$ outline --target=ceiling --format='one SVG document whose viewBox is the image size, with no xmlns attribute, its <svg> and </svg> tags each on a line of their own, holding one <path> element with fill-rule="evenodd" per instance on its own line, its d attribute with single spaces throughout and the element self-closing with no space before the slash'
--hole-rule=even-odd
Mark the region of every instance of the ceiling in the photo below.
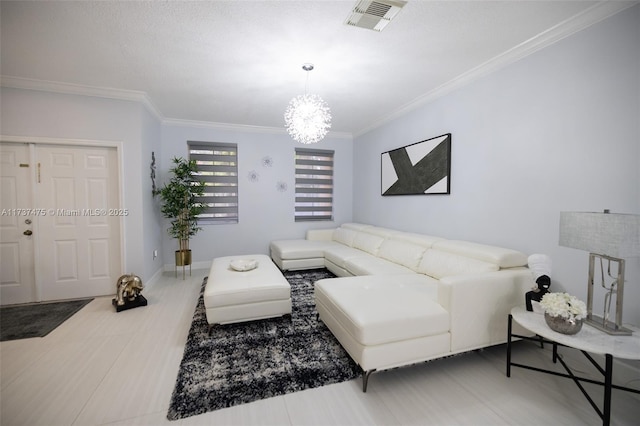
<svg viewBox="0 0 640 426">
<path fill-rule="evenodd" d="M 1 1 L 0 75 L 4 86 L 39 88 L 119 98 L 140 96 L 166 122 L 182 120 L 237 126 L 283 129 L 283 113 L 291 97 L 304 93 L 307 74 L 300 66 L 311 61 L 316 69 L 308 74 L 308 92 L 320 94 L 332 109 L 334 135 L 357 135 L 485 73 L 513 61 L 635 3 L 631 2 L 553 1 L 411 1 L 382 32 L 348 26 L 344 23 L 357 1 L 194 1 L 119 2 Z"/>
</svg>

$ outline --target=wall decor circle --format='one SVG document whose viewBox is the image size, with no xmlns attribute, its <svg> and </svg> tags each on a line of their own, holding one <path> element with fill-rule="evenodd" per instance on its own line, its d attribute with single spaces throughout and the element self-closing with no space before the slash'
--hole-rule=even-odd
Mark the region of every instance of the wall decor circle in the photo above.
<svg viewBox="0 0 640 426">
<path fill-rule="evenodd" d="M 268 156 L 264 156 L 261 161 L 264 168 L 265 167 L 272 167 L 273 165 L 273 161 L 272 157 Z"/>
<path fill-rule="evenodd" d="M 259 180 L 259 174 L 254 170 L 253 170 L 249 172 L 247 176 L 250 182 L 258 182 Z"/>
</svg>

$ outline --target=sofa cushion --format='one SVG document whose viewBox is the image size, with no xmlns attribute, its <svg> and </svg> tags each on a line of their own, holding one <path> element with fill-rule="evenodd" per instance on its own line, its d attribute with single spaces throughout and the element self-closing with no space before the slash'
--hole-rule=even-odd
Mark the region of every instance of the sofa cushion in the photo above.
<svg viewBox="0 0 640 426">
<path fill-rule="evenodd" d="M 506 268 L 523 266 L 527 265 L 528 257 L 524 254 L 518 251 L 510 249 L 494 246 L 465 241 L 451 240 L 444 240 L 434 243 L 433 248 L 440 250 L 457 254 L 487 262 L 494 264 L 501 268 Z"/>
<path fill-rule="evenodd" d="M 396 239 L 388 239 L 383 242 L 378 252 L 378 256 L 416 271 L 419 263 L 426 249 L 425 247 L 408 242 L 395 240 Z"/>
<path fill-rule="evenodd" d="M 324 252 L 324 256 L 326 260 L 331 262 L 340 267 L 346 269 L 346 261 L 354 257 L 371 256 L 371 255 L 360 250 L 355 248 L 350 247 L 340 244 L 335 244 L 335 246 L 327 247 Z"/>
<path fill-rule="evenodd" d="M 344 264 L 345 264 L 344 268 L 350 273 L 357 276 L 362 275 L 387 275 L 410 274 L 414 274 L 414 271 L 404 266 L 370 255 L 354 257 L 345 260 Z"/>
<path fill-rule="evenodd" d="M 335 229 L 333 236 L 333 240 L 337 242 L 345 245 L 350 247 L 353 246 L 353 240 L 356 234 L 356 231 L 342 227 Z"/>
<path fill-rule="evenodd" d="M 418 267 L 418 272 L 425 274 L 438 279 L 446 276 L 450 276 L 489 272 L 499 270 L 498 266 L 494 264 L 456 254 L 434 249 L 427 249 Z"/>
<path fill-rule="evenodd" d="M 375 256 L 384 240 L 384 238 L 380 236 L 371 234 L 364 232 L 357 232 L 353 240 L 353 247 L 362 250 L 371 254 Z"/>
<path fill-rule="evenodd" d="M 421 278 L 419 274 L 409 274 L 395 281 L 383 276 L 366 276 L 328 279 L 320 280 L 315 283 L 315 299 L 326 308 L 356 341 L 363 345 L 375 345 L 433 335 L 447 333 L 449 329 L 449 313 L 433 299 L 437 293 L 437 285 Z"/>
</svg>

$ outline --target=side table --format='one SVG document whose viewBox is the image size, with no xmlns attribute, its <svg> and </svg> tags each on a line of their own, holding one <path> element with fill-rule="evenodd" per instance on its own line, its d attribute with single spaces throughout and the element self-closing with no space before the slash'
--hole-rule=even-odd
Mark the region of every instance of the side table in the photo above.
<svg viewBox="0 0 640 426">
<path fill-rule="evenodd" d="M 596 329 L 584 323 L 581 331 L 574 335 L 567 335 L 555 332 L 547 326 L 543 314 L 527 311 L 522 307 L 516 307 L 511 310 L 508 321 L 507 362 L 506 376 L 511 377 L 511 366 L 518 367 L 572 379 L 600 417 L 604 425 L 610 425 L 611 409 L 611 399 L 612 389 L 616 389 L 640 394 L 640 390 L 619 386 L 612 383 L 613 358 L 618 358 L 634 360 L 640 360 L 640 330 L 632 326 L 633 335 L 629 336 L 620 336 L 610 335 Z M 511 357 L 511 346 L 513 337 L 542 343 L 549 343 L 553 345 L 553 363 L 559 361 L 567 373 L 566 374 L 512 362 Z M 585 356 L 604 377 L 604 382 L 576 376 L 558 352 L 558 346 L 565 346 L 580 350 Z M 601 410 L 584 388 L 580 382 L 586 382 L 604 386 L 604 398 Z M 537 335 L 536 337 L 518 335 L 512 333 L 512 324 L 513 320 L 526 329 Z M 603 368 L 589 353 L 605 355 L 605 367 Z"/>
</svg>

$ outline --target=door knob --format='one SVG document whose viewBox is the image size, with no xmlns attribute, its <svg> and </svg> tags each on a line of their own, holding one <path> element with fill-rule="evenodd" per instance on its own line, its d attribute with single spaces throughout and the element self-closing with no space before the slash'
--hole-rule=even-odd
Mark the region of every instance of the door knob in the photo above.
<svg viewBox="0 0 640 426">
<path fill-rule="evenodd" d="M 26 230 L 22 233 L 25 235 L 29 236 L 33 234 L 34 233 L 30 230 Z"/>
</svg>

